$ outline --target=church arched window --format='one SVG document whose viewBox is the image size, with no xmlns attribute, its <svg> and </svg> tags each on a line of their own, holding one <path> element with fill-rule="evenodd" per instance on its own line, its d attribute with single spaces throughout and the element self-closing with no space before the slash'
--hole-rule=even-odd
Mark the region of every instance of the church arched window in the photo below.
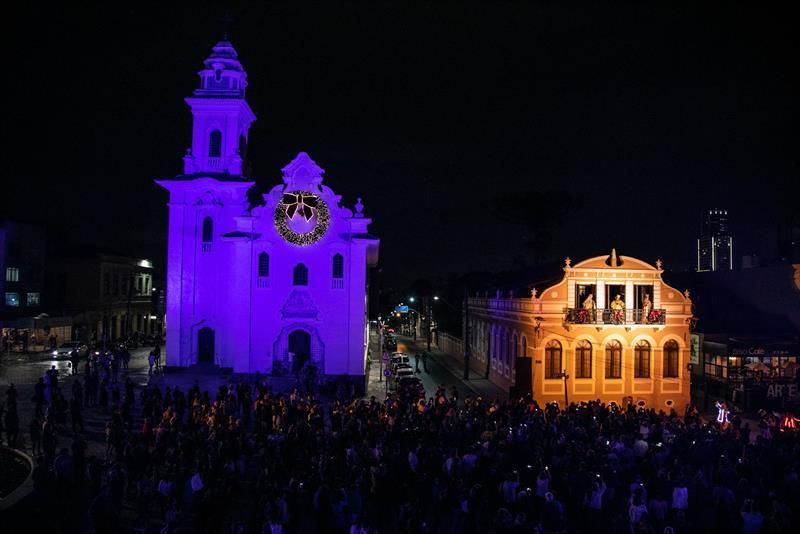
<svg viewBox="0 0 800 534">
<path fill-rule="evenodd" d="M 343 260 L 343 256 L 337 253 L 333 256 L 332 263 L 332 277 L 336 279 L 342 279 L 344 270 Z"/>
<path fill-rule="evenodd" d="M 303 263 L 299 263 L 294 267 L 293 274 L 293 286 L 308 286 L 308 269 Z"/>
<path fill-rule="evenodd" d="M 260 252 L 258 259 L 258 277 L 263 278 L 269 277 L 269 255 L 265 252 Z"/>
<path fill-rule="evenodd" d="M 215 129 L 210 133 L 209 140 L 209 157 L 221 157 L 221 146 L 222 136 L 220 131 Z"/>
<path fill-rule="evenodd" d="M 211 243 L 213 240 L 213 221 L 211 217 L 205 217 L 202 224 L 202 243 Z"/>
</svg>

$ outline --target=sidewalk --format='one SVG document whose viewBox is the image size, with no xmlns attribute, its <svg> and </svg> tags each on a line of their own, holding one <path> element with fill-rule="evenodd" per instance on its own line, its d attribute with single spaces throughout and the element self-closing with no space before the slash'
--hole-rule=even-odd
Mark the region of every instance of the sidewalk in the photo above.
<svg viewBox="0 0 800 534">
<path fill-rule="evenodd" d="M 459 388 L 466 388 L 473 395 L 479 395 L 488 399 L 499 398 L 506 401 L 509 397 L 509 393 L 470 369 L 469 381 L 463 378 L 464 367 L 463 362 L 444 352 L 432 344 L 430 353 L 434 365 L 439 367 L 443 373 L 449 374 L 447 382 L 457 382 Z M 428 344 L 423 340 L 414 341 L 408 336 L 397 336 L 408 348 L 409 352 L 425 352 Z"/>
</svg>

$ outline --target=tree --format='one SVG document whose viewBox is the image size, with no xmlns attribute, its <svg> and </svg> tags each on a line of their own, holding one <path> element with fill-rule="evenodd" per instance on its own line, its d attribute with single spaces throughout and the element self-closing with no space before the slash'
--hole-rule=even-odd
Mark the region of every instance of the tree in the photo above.
<svg viewBox="0 0 800 534">
<path fill-rule="evenodd" d="M 528 230 L 528 235 L 524 237 L 523 244 L 533 255 L 534 264 L 540 264 L 546 259 L 554 240 L 557 231 L 564 223 L 570 214 L 575 212 L 583 206 L 583 200 L 581 196 L 567 192 L 551 191 L 531 191 L 507 193 L 497 196 L 492 201 L 492 211 L 500 219 L 507 222 L 524 226 Z"/>
</svg>

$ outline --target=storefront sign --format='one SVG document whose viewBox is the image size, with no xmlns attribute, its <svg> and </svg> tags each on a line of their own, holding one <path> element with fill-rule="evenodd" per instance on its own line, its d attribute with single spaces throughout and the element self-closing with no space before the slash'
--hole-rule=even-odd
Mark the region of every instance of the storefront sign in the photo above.
<svg viewBox="0 0 800 534">
<path fill-rule="evenodd" d="M 767 393 L 767 398 L 788 398 L 792 399 L 797 398 L 800 394 L 797 384 L 772 384 L 768 386 Z"/>
<path fill-rule="evenodd" d="M 696 365 L 700 365 L 700 354 L 701 348 L 703 344 L 702 334 L 690 334 L 690 359 L 689 363 Z"/>
<path fill-rule="evenodd" d="M 792 355 L 797 353 L 785 348 L 775 348 L 765 349 L 764 347 L 753 346 L 749 347 L 735 347 L 731 348 L 730 353 L 731 356 L 757 356 L 755 357 L 764 356 L 770 357 L 787 356 Z"/>
</svg>

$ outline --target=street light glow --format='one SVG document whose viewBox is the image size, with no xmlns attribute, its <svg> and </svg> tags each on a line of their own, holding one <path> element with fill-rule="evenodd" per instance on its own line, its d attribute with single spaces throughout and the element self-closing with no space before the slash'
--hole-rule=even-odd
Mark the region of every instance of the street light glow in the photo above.
<svg viewBox="0 0 800 534">
<path fill-rule="evenodd" d="M 439 297 L 438 296 L 434 296 L 434 300 L 437 301 L 439 300 Z"/>
<path fill-rule="evenodd" d="M 415 299 L 414 297 L 410 297 L 409 300 L 409 301 L 413 303 L 414 301 L 415 303 Z"/>
</svg>

